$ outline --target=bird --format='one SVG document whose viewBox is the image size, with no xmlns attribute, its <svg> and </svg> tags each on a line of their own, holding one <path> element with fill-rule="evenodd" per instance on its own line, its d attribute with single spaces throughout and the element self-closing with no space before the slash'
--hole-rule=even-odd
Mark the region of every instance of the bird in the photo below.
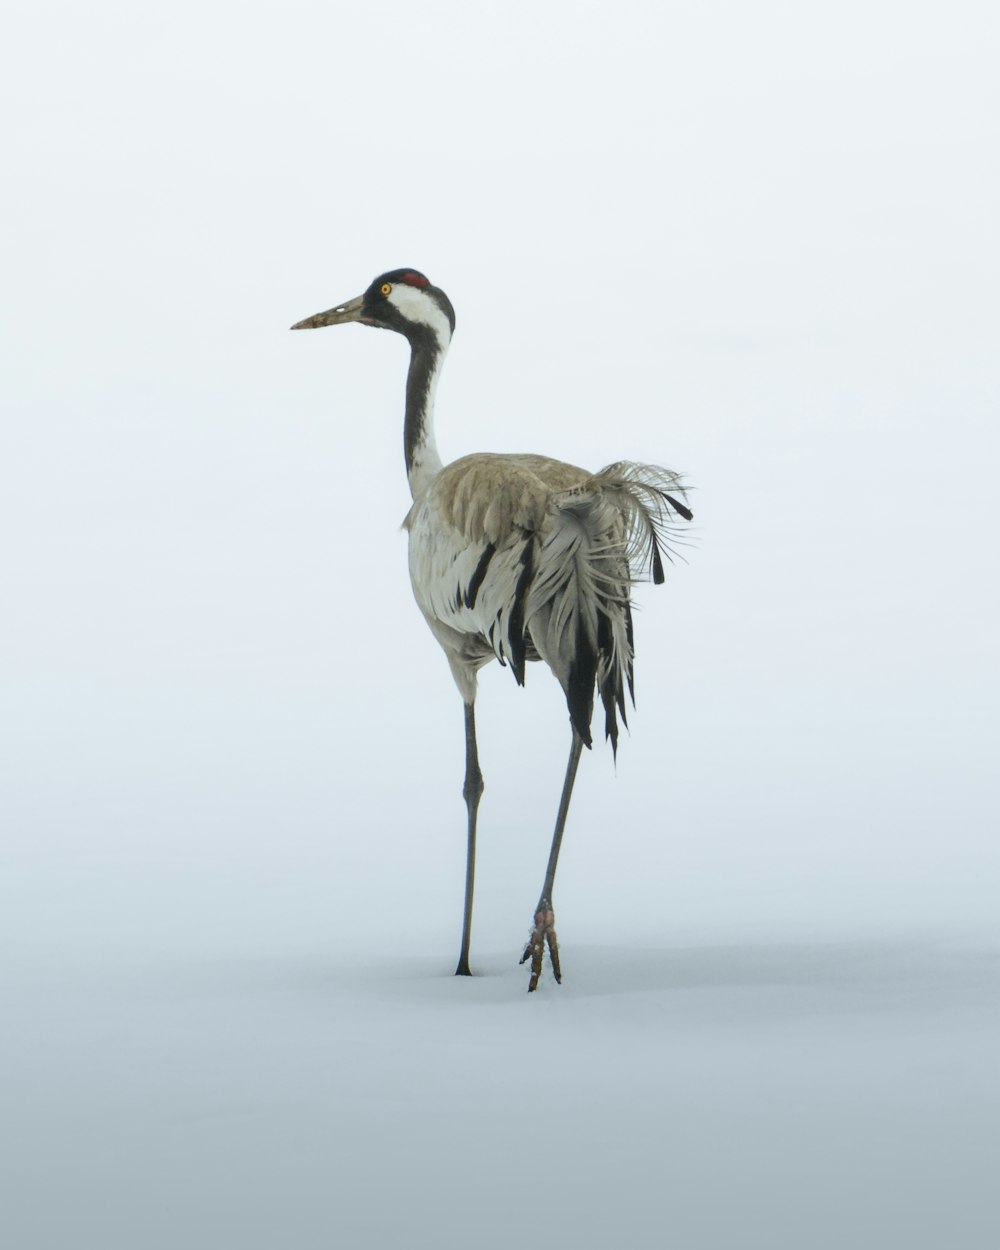
<svg viewBox="0 0 1000 1250">
<path fill-rule="evenodd" d="M 412 504 L 405 518 L 410 578 L 416 603 L 445 654 L 464 706 L 466 761 L 463 789 L 467 819 L 466 869 L 461 943 L 455 975 L 469 977 L 478 811 L 484 785 L 477 745 L 475 712 L 478 670 L 495 659 L 523 686 L 528 661 L 544 661 L 562 687 L 570 716 L 571 744 L 546 871 L 520 964 L 530 961 L 529 993 L 537 990 L 547 949 L 554 981 L 563 981 L 553 901 L 554 880 L 582 748 L 592 746 L 591 724 L 597 695 L 603 707 L 605 735 L 617 757 L 619 715 L 627 727 L 625 690 L 634 706 L 632 586 L 650 575 L 658 585 L 685 524 L 693 519 L 682 475 L 653 465 L 619 461 L 595 473 L 537 454 L 476 453 L 443 465 L 438 452 L 434 429 L 435 393 L 457 320 L 449 297 L 416 268 L 399 268 L 378 275 L 361 295 L 293 324 L 294 331 L 351 323 L 394 331 L 408 340 L 410 350 L 403 430 L 404 456 Z"/>
</svg>

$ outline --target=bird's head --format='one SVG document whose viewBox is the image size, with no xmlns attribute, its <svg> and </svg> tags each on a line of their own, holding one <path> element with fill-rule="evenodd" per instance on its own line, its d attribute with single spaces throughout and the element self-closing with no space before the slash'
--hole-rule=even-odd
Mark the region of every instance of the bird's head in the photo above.
<svg viewBox="0 0 1000 1250">
<path fill-rule="evenodd" d="M 450 301 L 443 291 L 433 286 L 423 274 L 416 270 L 405 268 L 387 272 L 376 277 L 363 294 L 335 307 L 307 318 L 291 326 L 293 330 L 309 329 L 352 322 L 395 331 L 407 337 L 414 346 L 426 341 L 432 347 L 441 350 L 447 347 L 455 326 L 455 313 Z"/>
</svg>

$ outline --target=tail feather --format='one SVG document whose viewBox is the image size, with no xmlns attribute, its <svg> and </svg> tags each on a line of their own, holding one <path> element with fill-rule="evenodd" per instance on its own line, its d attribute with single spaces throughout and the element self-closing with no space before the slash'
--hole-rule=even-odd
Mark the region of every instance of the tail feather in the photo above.
<svg viewBox="0 0 1000 1250">
<path fill-rule="evenodd" d="M 521 569 L 516 585 L 513 605 L 510 615 L 508 630 L 510 642 L 510 664 L 517 683 L 524 686 L 527 643 L 525 624 L 525 615 L 528 593 L 532 580 L 534 569 L 535 543 L 533 538 L 529 538 L 524 544 L 521 554 Z"/>
<path fill-rule="evenodd" d="M 676 517 L 689 521 L 693 515 L 684 501 L 687 495 L 677 474 L 652 466 L 620 462 L 551 497 L 548 520 L 532 557 L 526 560 L 525 571 L 531 568 L 531 589 L 519 579 L 519 599 L 527 589 L 523 618 L 518 614 L 517 627 L 530 633 L 533 644 L 563 684 L 573 726 L 587 747 L 592 744 L 590 727 L 596 688 L 605 710 L 605 733 L 617 752 L 619 712 L 625 726 L 625 686 L 634 704 L 634 641 L 630 599 L 631 586 L 651 573 L 654 584 L 664 581 L 663 557 L 671 561 L 679 531 Z"/>
<path fill-rule="evenodd" d="M 661 584 L 665 580 L 662 560 L 664 556 L 671 562 L 681 531 L 674 514 L 689 523 L 694 517 L 686 502 L 687 493 L 679 475 L 659 467 L 623 461 L 608 466 L 593 477 L 605 495 L 614 502 L 621 511 L 626 527 L 626 546 L 632 582 L 641 580 L 647 568 L 651 569 L 653 584 Z"/>
</svg>

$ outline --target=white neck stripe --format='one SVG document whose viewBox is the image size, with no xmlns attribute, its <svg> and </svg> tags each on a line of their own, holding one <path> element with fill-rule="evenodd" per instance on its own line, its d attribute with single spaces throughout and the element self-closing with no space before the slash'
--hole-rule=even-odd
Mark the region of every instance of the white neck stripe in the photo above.
<svg viewBox="0 0 1000 1250">
<path fill-rule="evenodd" d="M 441 352 L 445 351 L 450 343 L 451 335 L 451 328 L 448 318 L 433 297 L 420 289 L 401 283 L 394 286 L 388 299 L 408 321 L 428 327 L 434 332 Z"/>
</svg>

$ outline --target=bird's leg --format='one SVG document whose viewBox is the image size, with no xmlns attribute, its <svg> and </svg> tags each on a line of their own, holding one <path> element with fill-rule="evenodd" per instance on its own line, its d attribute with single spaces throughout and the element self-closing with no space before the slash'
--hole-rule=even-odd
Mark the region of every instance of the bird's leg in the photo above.
<svg viewBox="0 0 1000 1250">
<path fill-rule="evenodd" d="M 545 879 L 534 917 L 533 929 L 520 961 L 521 965 L 531 958 L 531 974 L 529 982 L 529 992 L 535 991 L 541 974 L 544 949 L 548 947 L 553 973 L 557 983 L 561 983 L 561 973 L 552 897 L 555 875 L 571 797 L 583 744 L 582 740 L 574 729 L 572 742 Z"/>
<path fill-rule="evenodd" d="M 459 961 L 456 970 L 456 975 L 472 976 L 469 962 L 474 885 L 477 819 L 478 805 L 484 789 L 483 778 L 479 766 L 475 726 L 474 703 L 465 703 L 466 769 L 463 791 L 468 813 L 468 840 L 463 929 Z"/>
</svg>

